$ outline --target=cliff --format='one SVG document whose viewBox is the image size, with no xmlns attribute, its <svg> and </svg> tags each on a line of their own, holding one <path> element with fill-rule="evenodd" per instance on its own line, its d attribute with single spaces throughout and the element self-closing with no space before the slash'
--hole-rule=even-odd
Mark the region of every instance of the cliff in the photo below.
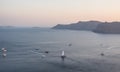
<svg viewBox="0 0 120 72">
<path fill-rule="evenodd" d="M 92 31 L 94 32 L 101 33 L 114 34 L 120 34 L 120 22 L 114 22 L 108 23 L 110 22 L 106 22 L 101 24 L 99 24 L 96 28 L 96 29 Z"/>
</svg>

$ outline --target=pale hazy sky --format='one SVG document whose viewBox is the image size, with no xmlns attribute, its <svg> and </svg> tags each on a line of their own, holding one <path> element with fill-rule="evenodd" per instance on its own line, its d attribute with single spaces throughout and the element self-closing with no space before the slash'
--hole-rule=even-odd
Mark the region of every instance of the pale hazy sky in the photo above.
<svg viewBox="0 0 120 72">
<path fill-rule="evenodd" d="M 59 24 L 74 23 L 72 22 L 82 21 L 91 20 L 108 21 L 120 21 L 120 0 L 0 0 L 0 25 L 5 25 L 22 26 L 43 26 L 41 27 L 49 26 L 53 26 L 59 23 Z"/>
</svg>

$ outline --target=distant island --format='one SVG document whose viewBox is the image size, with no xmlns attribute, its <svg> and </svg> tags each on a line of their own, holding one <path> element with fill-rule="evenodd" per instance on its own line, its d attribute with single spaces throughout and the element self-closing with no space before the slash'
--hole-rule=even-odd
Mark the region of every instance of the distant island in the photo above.
<svg viewBox="0 0 120 72">
<path fill-rule="evenodd" d="M 54 29 L 63 29 L 76 30 L 81 30 L 92 31 L 98 33 L 112 34 L 120 34 L 120 22 L 107 22 L 93 21 L 78 21 L 80 22 L 64 25 L 66 24 L 58 24 L 55 26 L 51 28 Z"/>
<path fill-rule="evenodd" d="M 15 28 L 15 26 L 0 26 L 0 29 L 8 29 Z"/>
<path fill-rule="evenodd" d="M 38 29 L 42 27 L 40 27 L 33 27 L 31 28 Z"/>
</svg>

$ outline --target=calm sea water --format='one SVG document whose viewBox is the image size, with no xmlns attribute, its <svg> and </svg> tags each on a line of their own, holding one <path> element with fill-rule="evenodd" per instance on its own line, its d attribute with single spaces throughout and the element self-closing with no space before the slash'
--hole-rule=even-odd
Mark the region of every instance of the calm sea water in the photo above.
<svg viewBox="0 0 120 72">
<path fill-rule="evenodd" d="M 7 55 L 4 59 L 2 56 L 2 52 L 0 52 L 0 72 L 120 72 L 120 35 L 118 34 L 114 35 L 110 34 L 99 34 L 88 31 L 82 31 L 62 30 L 56 30 L 44 28 L 39 29 L 29 28 L 19 28 L 17 29 L 0 29 L 0 49 L 4 47 L 5 48 L 7 49 Z M 60 57 L 62 50 L 64 50 L 67 57 L 63 63 L 63 60 L 62 62 Z M 43 53 L 46 51 L 50 51 L 49 52 L 48 54 Z M 106 54 L 103 56 L 99 55 L 102 53 Z M 69 44 L 72 44 L 70 47 Z"/>
</svg>

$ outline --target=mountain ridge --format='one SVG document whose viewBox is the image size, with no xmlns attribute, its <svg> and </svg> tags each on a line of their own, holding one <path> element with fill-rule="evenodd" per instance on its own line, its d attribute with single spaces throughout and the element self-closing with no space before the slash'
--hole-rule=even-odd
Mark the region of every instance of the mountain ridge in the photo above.
<svg viewBox="0 0 120 72">
<path fill-rule="evenodd" d="M 120 34 L 120 22 L 116 21 L 112 22 L 108 22 L 94 21 L 78 21 L 77 23 L 73 23 L 65 25 L 61 24 L 57 24 L 56 26 L 52 27 L 52 29 L 63 29 L 76 30 L 83 30 L 92 31 L 96 33 L 100 33 L 113 34 Z"/>
</svg>

